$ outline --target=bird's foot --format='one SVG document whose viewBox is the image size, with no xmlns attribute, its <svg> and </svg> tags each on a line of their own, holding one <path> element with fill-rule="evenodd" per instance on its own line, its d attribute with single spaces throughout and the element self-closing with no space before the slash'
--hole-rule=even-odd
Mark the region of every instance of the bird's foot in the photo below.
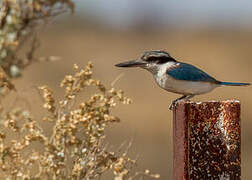
<svg viewBox="0 0 252 180">
<path fill-rule="evenodd" d="M 174 110 L 172 109 L 176 108 L 177 104 L 182 101 L 186 101 L 184 100 L 176 100 L 172 101 L 172 102 L 169 106 L 169 110 Z"/>
<path fill-rule="evenodd" d="M 193 97 L 195 95 L 185 95 L 173 101 L 172 102 L 169 107 L 169 110 L 173 110 L 173 108 L 176 108 L 177 104 L 181 101 L 191 101 L 189 99 Z"/>
<path fill-rule="evenodd" d="M 169 106 L 169 110 L 173 110 L 173 108 L 176 108 L 177 104 L 179 101 L 177 100 L 176 100 L 172 101 L 172 102 Z"/>
</svg>

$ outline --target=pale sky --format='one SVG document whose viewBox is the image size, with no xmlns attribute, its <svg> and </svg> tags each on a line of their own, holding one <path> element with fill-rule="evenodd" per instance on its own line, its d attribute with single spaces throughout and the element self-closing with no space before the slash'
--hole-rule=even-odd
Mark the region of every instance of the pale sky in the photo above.
<svg viewBox="0 0 252 180">
<path fill-rule="evenodd" d="M 204 24 L 209 25 L 213 24 L 223 26 L 227 25 L 244 26 L 248 26 L 252 25 L 252 0 L 74 0 L 77 4 L 76 12 L 80 15 L 85 13 L 89 15 L 98 18 L 106 23 L 118 26 L 124 25 L 124 26 L 143 21 L 150 21 L 167 25 L 172 24 L 179 25 L 177 26 Z"/>
</svg>

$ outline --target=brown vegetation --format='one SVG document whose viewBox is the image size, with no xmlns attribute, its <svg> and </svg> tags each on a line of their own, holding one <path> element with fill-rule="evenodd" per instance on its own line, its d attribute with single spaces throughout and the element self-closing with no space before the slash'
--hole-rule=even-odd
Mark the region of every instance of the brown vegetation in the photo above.
<svg viewBox="0 0 252 180">
<path fill-rule="evenodd" d="M 111 109 L 115 107 L 118 103 L 128 104 L 132 101 L 124 95 L 123 91 L 112 88 L 106 88 L 100 81 L 93 78 L 92 64 L 88 63 L 83 69 L 74 64 L 74 74 L 65 76 L 60 85 L 65 91 L 64 95 L 58 100 L 54 97 L 54 91 L 47 86 L 40 86 L 39 89 L 44 102 L 43 107 L 47 111 L 43 116 L 43 122 L 39 122 L 33 117 L 33 113 L 21 107 L 6 108 L 3 102 L 11 93 L 16 93 L 19 91 L 12 82 L 11 78 L 19 76 L 24 68 L 33 62 L 38 60 L 34 56 L 38 41 L 35 35 L 36 34 L 34 29 L 39 21 L 59 14 L 63 12 L 67 9 L 73 10 L 73 3 L 69 0 L 14 1 L 10 0 L 2 0 L 1 5 L 0 19 L 1 31 L 0 61 L 2 69 L 0 75 L 1 101 L 0 116 L 1 120 L 0 127 L 0 178 L 19 179 L 102 179 L 104 174 L 109 171 L 113 172 L 115 180 L 148 178 L 159 178 L 159 174 L 151 174 L 148 169 L 143 172 L 133 171 L 137 160 L 133 160 L 128 157 L 129 146 L 122 148 L 125 150 L 115 151 L 110 151 L 104 140 L 106 137 L 105 130 L 114 124 L 120 122 L 120 119 L 111 113 Z M 79 103 L 77 102 L 80 94 L 86 91 L 91 86 L 96 87 L 96 90 L 92 90 L 92 94 L 87 100 L 83 100 Z M 30 47 L 26 52 L 24 57 L 18 56 L 18 50 L 23 47 L 23 44 L 29 42 L 27 38 L 32 36 Z M 41 127 L 41 123 L 48 123 L 51 128 L 46 130 Z"/>
</svg>

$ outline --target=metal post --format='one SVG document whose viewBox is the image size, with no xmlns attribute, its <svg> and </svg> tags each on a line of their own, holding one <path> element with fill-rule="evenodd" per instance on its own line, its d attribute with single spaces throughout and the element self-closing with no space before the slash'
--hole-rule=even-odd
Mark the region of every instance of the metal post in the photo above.
<svg viewBox="0 0 252 180">
<path fill-rule="evenodd" d="M 209 102 L 201 102 L 197 103 L 193 102 L 180 102 L 173 111 L 173 146 L 174 150 L 173 171 L 173 180 L 180 180 L 214 179 L 227 180 L 241 180 L 241 133 L 240 110 L 240 102 L 235 100 L 233 101 Z"/>
</svg>

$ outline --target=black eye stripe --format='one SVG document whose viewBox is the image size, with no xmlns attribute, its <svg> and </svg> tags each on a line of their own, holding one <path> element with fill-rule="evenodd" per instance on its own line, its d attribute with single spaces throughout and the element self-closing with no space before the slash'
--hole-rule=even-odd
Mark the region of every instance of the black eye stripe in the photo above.
<svg viewBox="0 0 252 180">
<path fill-rule="evenodd" d="M 174 61 L 176 60 L 171 57 L 164 56 L 160 57 L 155 57 L 154 56 L 147 58 L 147 60 L 145 61 L 150 62 L 154 62 L 158 64 L 162 64 L 170 61 Z"/>
<path fill-rule="evenodd" d="M 157 63 L 160 64 L 166 63 L 166 62 L 170 61 L 171 58 L 169 57 L 161 57 L 158 61 Z"/>
</svg>

